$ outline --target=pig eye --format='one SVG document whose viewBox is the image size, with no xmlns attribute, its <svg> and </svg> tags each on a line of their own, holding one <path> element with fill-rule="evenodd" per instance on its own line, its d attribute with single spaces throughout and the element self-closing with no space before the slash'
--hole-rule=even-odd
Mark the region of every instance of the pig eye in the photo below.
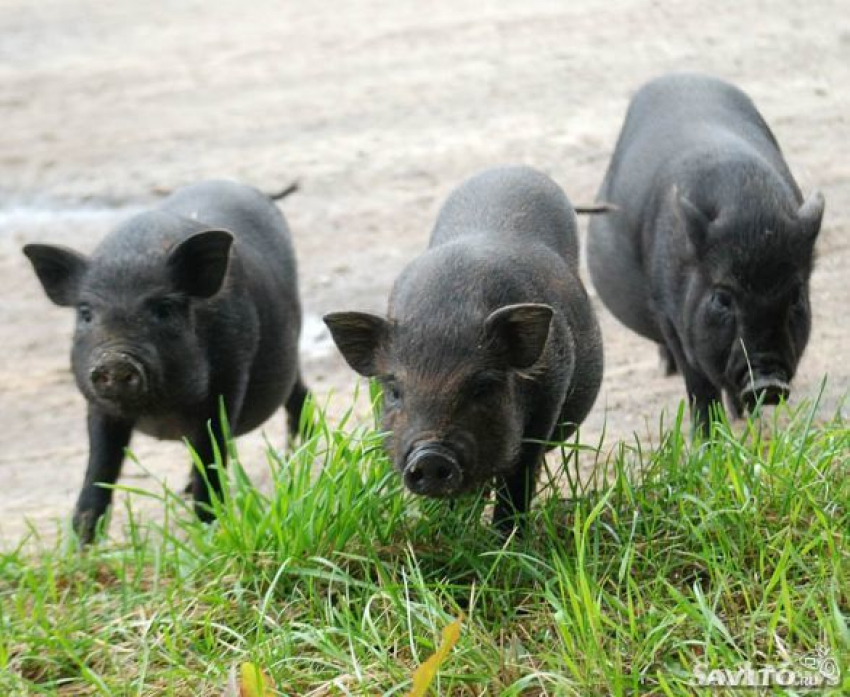
<svg viewBox="0 0 850 697">
<path fill-rule="evenodd" d="M 383 390 L 384 397 L 388 405 L 396 405 L 400 403 L 402 399 L 402 393 L 399 384 L 392 379 L 384 381 Z"/>
<path fill-rule="evenodd" d="M 157 299 L 149 302 L 149 310 L 156 320 L 161 321 L 167 321 L 174 317 L 177 313 L 177 304 L 173 300 L 167 299 Z"/>
<path fill-rule="evenodd" d="M 476 377 L 469 386 L 469 393 L 472 399 L 476 401 L 480 401 L 497 395 L 502 389 L 504 385 L 504 381 L 502 377 L 497 375 L 484 374 Z"/>
<path fill-rule="evenodd" d="M 83 303 L 78 306 L 78 318 L 80 322 L 87 324 L 92 321 L 93 315 L 91 307 L 87 303 Z"/>
<path fill-rule="evenodd" d="M 728 313 L 732 309 L 734 301 L 731 293 L 723 288 L 715 288 L 712 293 L 711 302 L 712 308 L 721 313 Z"/>
</svg>

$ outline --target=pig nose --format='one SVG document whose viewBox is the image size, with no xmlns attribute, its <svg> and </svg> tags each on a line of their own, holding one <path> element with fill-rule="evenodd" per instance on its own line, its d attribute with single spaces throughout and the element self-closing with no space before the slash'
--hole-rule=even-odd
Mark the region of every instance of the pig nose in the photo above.
<svg viewBox="0 0 850 697">
<path fill-rule="evenodd" d="M 460 487 L 462 479 L 462 472 L 456 456 L 452 450 L 445 446 L 438 443 L 428 443 L 414 447 L 408 457 L 403 472 L 404 483 L 413 493 L 429 496 L 447 496 L 456 492 Z"/>
<path fill-rule="evenodd" d="M 136 397 L 143 391 L 145 383 L 144 373 L 140 364 L 130 357 L 123 354 L 104 356 L 90 371 L 91 384 L 98 396 L 108 399 L 117 400 Z"/>
<path fill-rule="evenodd" d="M 748 411 L 752 412 L 760 401 L 765 405 L 775 405 L 790 395 L 790 387 L 783 377 L 775 375 L 754 375 L 752 380 L 748 382 L 740 394 L 740 400 L 746 407 Z"/>
</svg>

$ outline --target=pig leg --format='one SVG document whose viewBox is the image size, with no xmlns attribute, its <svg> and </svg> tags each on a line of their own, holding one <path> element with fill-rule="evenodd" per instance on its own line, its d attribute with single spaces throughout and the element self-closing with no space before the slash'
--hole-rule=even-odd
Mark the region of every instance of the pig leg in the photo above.
<svg viewBox="0 0 850 697">
<path fill-rule="evenodd" d="M 204 470 L 210 481 L 210 486 L 214 486 L 214 478 L 218 475 L 209 467 L 215 460 L 214 450 L 207 423 L 211 426 L 213 434 L 224 464 L 227 455 L 218 416 L 216 415 L 202 425 L 197 426 L 194 436 L 189 438 L 192 448 L 204 464 Z M 193 462 L 189 472 L 188 480 L 182 491 L 183 496 L 191 496 L 197 505 L 200 495 L 204 500 L 204 504 L 209 504 L 209 496 L 203 476 Z M 196 504 L 196 510 L 198 517 L 207 522 L 211 521 L 211 516 L 206 517 L 199 512 Z M 215 491 L 220 492 L 220 481 L 215 478 Z"/>
<path fill-rule="evenodd" d="M 211 522 L 215 517 L 210 505 L 213 493 L 220 500 L 222 489 L 222 479 L 228 456 L 227 445 L 221 420 L 218 399 L 208 411 L 212 415 L 210 419 L 198 425 L 190 441 L 204 468 L 202 473 L 197 467 L 193 467 L 191 478 L 191 487 L 195 513 L 202 522 Z M 236 431 L 240 413 L 247 389 L 247 376 L 240 376 L 233 390 L 221 391 L 232 396 L 224 398 L 225 412 L 230 423 L 231 433 Z M 221 455 L 221 469 L 214 466 L 215 460 L 215 446 Z"/>
<path fill-rule="evenodd" d="M 710 429 L 711 413 L 712 405 L 716 406 L 721 404 L 721 394 L 706 376 L 691 367 L 686 365 L 683 371 L 687 390 L 691 404 L 692 413 L 696 430 L 708 435 Z"/>
<path fill-rule="evenodd" d="M 547 448 L 546 442 L 551 436 L 556 426 L 557 417 L 545 417 L 544 414 L 557 414 L 557 409 L 547 404 L 541 404 L 537 414 L 530 419 L 530 423 L 535 424 L 538 428 L 526 433 L 521 447 L 517 465 L 511 474 L 504 476 L 496 490 L 496 503 L 493 516 L 493 525 L 501 534 L 508 535 L 528 511 L 533 494 L 538 470 Z"/>
<path fill-rule="evenodd" d="M 287 414 L 288 427 L 290 438 L 291 439 L 298 435 L 302 409 L 307 396 L 308 392 L 299 373 L 291 392 L 285 403 L 285 407 Z"/>
<path fill-rule="evenodd" d="M 308 392 L 299 375 L 290 395 L 285 402 L 290 438 L 294 438 L 298 433 L 301 411 Z M 184 495 L 192 495 L 194 500 L 198 500 L 195 495 L 196 487 L 200 487 L 195 476 L 200 474 L 193 465 L 190 471 L 188 480 L 183 490 Z M 200 456 L 196 442 L 209 442 L 209 434 L 206 430 L 198 438 L 192 439 L 193 447 Z M 211 441 L 207 459 L 203 462 L 208 463 L 214 461 L 214 456 Z M 217 433 L 216 438 L 223 455 L 227 454 L 223 451 L 222 438 Z M 206 469 L 209 477 L 210 470 Z M 216 417 L 213 422 L 218 422 Z"/>
<path fill-rule="evenodd" d="M 709 432 L 712 404 L 721 404 L 721 393 L 709 379 L 700 371 L 689 364 L 676 334 L 671 325 L 665 322 L 663 326 L 667 349 L 673 356 L 683 375 L 689 399 L 695 431 L 705 434 Z"/>
<path fill-rule="evenodd" d="M 505 476 L 498 485 L 496 491 L 496 503 L 493 515 L 493 525 L 500 534 L 507 536 L 518 523 L 529 507 L 533 491 L 537 468 L 540 460 L 543 456 L 543 446 L 533 447 L 524 445 L 515 471 L 509 475 Z"/>
<path fill-rule="evenodd" d="M 214 442 L 218 448 L 221 455 L 221 469 L 225 469 L 227 462 L 227 449 L 219 417 L 215 416 L 209 422 L 212 435 L 206 429 L 206 423 L 200 433 L 190 439 L 191 444 L 203 466 L 203 472 L 196 467 L 192 469 L 190 485 L 196 515 L 202 522 L 211 522 L 214 518 L 214 513 L 210 504 L 214 493 L 219 499 L 221 496 L 223 472 L 214 466 L 215 460 Z"/>
<path fill-rule="evenodd" d="M 113 490 L 99 485 L 104 484 L 111 485 L 116 482 L 120 473 L 126 447 L 129 445 L 133 427 L 133 422 L 107 416 L 91 406 L 87 416 L 90 447 L 89 461 L 83 485 L 78 498 L 73 518 L 73 527 L 82 544 L 89 544 L 94 538 L 98 522 L 112 502 Z"/>
<path fill-rule="evenodd" d="M 660 343 L 658 347 L 662 368 L 666 377 L 674 375 L 678 372 L 678 369 L 674 355 L 664 343 Z"/>
</svg>

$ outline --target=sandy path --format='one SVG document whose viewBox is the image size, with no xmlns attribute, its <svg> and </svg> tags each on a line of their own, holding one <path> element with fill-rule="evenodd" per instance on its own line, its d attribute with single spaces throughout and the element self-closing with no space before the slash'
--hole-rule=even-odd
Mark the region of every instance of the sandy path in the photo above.
<svg viewBox="0 0 850 697">
<path fill-rule="evenodd" d="M 404 2 L 287 3 L 230 1 L 164 3 L 0 0 L 0 341 L 0 412 L 4 421 L 0 436 L 0 539 L 17 540 L 29 521 L 47 535 L 71 508 L 86 458 L 83 407 L 67 368 L 72 317 L 47 302 L 18 249 L 25 240 L 55 241 L 89 249 L 117 221 L 155 198 L 156 192 L 208 177 L 238 178 L 270 191 L 298 177 L 303 191 L 284 203 L 300 259 L 302 293 L 309 319 L 305 334 L 304 374 L 322 399 L 332 391 L 334 409 L 345 403 L 355 381 L 330 346 L 317 317 L 332 309 L 382 310 L 394 275 L 424 246 L 439 203 L 457 182 L 481 167 L 510 161 L 531 164 L 551 174 L 576 202 L 591 201 L 605 170 L 629 95 L 645 80 L 669 69 L 697 69 L 732 79 L 751 94 L 773 127 L 805 193 L 820 187 L 828 202 L 813 285 L 814 333 L 795 386 L 794 400 L 814 394 L 827 373 L 826 413 L 850 387 L 847 263 L 850 259 L 850 15 L 843 0 L 811 4 L 720 0 L 693 11 L 694 4 L 626 0 L 564 3 L 555 1 L 418 3 Z M 612 437 L 627 437 L 676 407 L 684 392 L 680 381 L 662 378 L 653 346 L 629 334 L 601 309 L 607 369 L 602 393 L 584 431 L 592 438 L 606 426 Z M 187 471 L 182 446 L 137 438 L 134 451 L 153 474 L 179 487 Z M 240 441 L 251 471 L 262 477 L 261 434 Z M 129 464 L 124 481 L 149 487 L 155 480 Z M 277 415 L 265 428 L 273 444 L 282 444 L 283 418 Z M 149 502 L 142 506 L 154 516 L 159 505 Z"/>
</svg>

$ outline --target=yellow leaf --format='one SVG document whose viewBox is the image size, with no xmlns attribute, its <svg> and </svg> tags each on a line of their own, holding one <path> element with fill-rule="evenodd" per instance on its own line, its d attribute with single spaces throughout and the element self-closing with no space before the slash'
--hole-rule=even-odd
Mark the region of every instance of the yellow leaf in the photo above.
<svg viewBox="0 0 850 697">
<path fill-rule="evenodd" d="M 239 697 L 273 697 L 274 682 L 255 664 L 248 662 L 240 664 L 240 674 Z"/>
<path fill-rule="evenodd" d="M 442 641 L 436 652 L 417 668 L 413 675 L 413 689 L 408 693 L 408 697 L 425 697 L 428 689 L 436 676 L 437 671 L 459 639 L 461 629 L 462 617 L 442 629 Z"/>
</svg>

